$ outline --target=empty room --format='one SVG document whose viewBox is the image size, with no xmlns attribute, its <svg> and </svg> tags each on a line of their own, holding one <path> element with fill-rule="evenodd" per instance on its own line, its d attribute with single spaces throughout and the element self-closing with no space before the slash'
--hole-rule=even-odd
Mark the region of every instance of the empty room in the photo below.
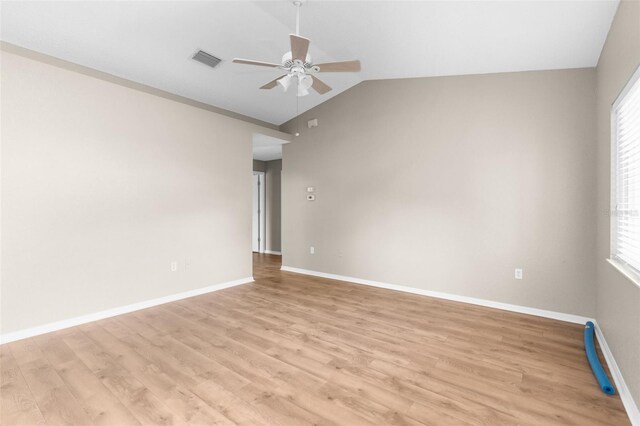
<svg viewBox="0 0 640 426">
<path fill-rule="evenodd" d="M 640 425 L 640 0 L 300 1 L 0 1 L 0 425 L 345 425 Z"/>
</svg>

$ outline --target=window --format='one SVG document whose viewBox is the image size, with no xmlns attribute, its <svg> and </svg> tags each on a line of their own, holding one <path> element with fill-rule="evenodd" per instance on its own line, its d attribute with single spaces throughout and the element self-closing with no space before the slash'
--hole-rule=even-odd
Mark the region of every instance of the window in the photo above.
<svg viewBox="0 0 640 426">
<path fill-rule="evenodd" d="M 612 249 L 611 258 L 627 270 L 640 276 L 640 69 L 638 69 L 624 89 L 612 107 L 612 175 L 613 193 L 612 236 Z"/>
</svg>

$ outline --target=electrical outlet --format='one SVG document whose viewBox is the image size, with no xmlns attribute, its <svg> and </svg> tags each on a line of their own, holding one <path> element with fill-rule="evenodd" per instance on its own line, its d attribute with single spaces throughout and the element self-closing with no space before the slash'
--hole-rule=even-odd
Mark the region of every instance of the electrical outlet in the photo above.
<svg viewBox="0 0 640 426">
<path fill-rule="evenodd" d="M 522 280 L 523 278 L 523 270 L 519 268 L 518 268 L 516 269 L 515 270 L 515 279 Z"/>
<path fill-rule="evenodd" d="M 310 254 L 315 254 L 315 248 L 314 246 L 310 246 Z"/>
<path fill-rule="evenodd" d="M 170 266 L 171 272 L 173 272 L 177 271 L 178 268 L 177 261 L 172 261 Z"/>
</svg>

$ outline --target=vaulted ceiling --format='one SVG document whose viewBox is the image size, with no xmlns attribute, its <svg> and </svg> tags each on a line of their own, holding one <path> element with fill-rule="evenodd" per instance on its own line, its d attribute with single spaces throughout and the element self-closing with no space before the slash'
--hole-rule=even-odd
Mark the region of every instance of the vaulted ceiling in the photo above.
<svg viewBox="0 0 640 426">
<path fill-rule="evenodd" d="M 231 58 L 240 57 L 278 63 L 289 47 L 288 34 L 295 32 L 295 8 L 290 1 L 219 1 L 169 2 L 165 1 L 25 2 L 2 2 L 0 38 L 4 41 L 274 124 L 280 124 L 340 93 L 363 80 L 470 74 L 587 67 L 595 66 L 617 7 L 618 1 L 374 1 L 329 1 L 309 0 L 302 6 L 300 34 L 311 39 L 310 53 L 316 63 L 354 59 L 362 60 L 362 72 L 353 74 L 331 73 L 320 77 L 334 89 L 323 96 L 313 92 L 308 97 L 296 98 L 294 89 L 284 94 L 279 87 L 269 91 L 257 88 L 281 74 L 281 70 L 232 64 Z M 223 60 L 215 70 L 190 59 L 199 48 Z"/>
</svg>

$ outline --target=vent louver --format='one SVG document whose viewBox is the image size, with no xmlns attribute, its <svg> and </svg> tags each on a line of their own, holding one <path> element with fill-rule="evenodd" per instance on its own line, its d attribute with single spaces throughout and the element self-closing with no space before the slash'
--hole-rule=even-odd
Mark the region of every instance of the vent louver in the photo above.
<svg viewBox="0 0 640 426">
<path fill-rule="evenodd" d="M 213 68 L 217 66 L 221 61 L 222 60 L 201 50 L 200 50 L 193 56 L 192 60 L 193 59 L 204 64 L 209 66 Z"/>
</svg>

